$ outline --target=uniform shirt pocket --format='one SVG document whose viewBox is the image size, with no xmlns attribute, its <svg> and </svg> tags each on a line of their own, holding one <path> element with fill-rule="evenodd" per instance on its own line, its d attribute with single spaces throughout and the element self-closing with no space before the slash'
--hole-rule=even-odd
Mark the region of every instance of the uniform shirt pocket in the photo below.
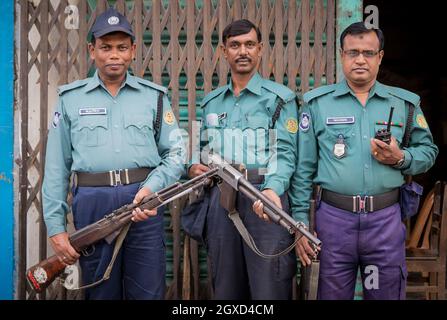
<svg viewBox="0 0 447 320">
<path fill-rule="evenodd" d="M 81 133 L 79 141 L 79 144 L 85 146 L 99 146 L 104 145 L 107 141 L 108 124 L 108 120 L 107 115 L 85 115 L 79 117 L 78 131 Z"/>
<path fill-rule="evenodd" d="M 325 134 L 326 136 L 330 141 L 335 143 L 340 136 L 341 134 L 345 140 L 349 140 L 350 138 L 354 133 L 353 128 L 354 130 L 354 124 L 335 124 L 333 125 L 327 125 L 326 127 Z"/>
<path fill-rule="evenodd" d="M 152 125 L 153 127 L 153 119 L 151 115 L 145 114 L 124 114 L 124 128 L 125 135 L 127 142 L 131 145 L 144 146 L 151 145 L 149 144 L 155 145 L 154 135 Z"/>
<path fill-rule="evenodd" d="M 242 129 L 243 131 L 243 135 L 246 140 L 247 146 L 250 149 L 258 149 L 256 150 L 264 149 L 268 146 L 268 142 L 269 118 L 265 117 L 253 116 L 248 116 L 244 124 Z"/>
</svg>

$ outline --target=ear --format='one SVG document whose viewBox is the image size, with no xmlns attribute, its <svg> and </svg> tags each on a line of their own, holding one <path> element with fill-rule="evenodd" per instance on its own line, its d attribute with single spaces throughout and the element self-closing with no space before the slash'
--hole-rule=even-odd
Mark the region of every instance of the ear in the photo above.
<svg viewBox="0 0 447 320">
<path fill-rule="evenodd" d="M 261 42 L 259 44 L 259 49 L 258 56 L 261 57 L 263 53 L 264 45 L 264 44 L 265 43 Z"/>
<path fill-rule="evenodd" d="M 221 44 L 220 47 L 223 54 L 225 58 L 226 60 L 227 58 L 227 50 L 225 45 L 223 44 Z"/>
<path fill-rule="evenodd" d="M 132 56 L 132 60 L 134 60 L 136 57 L 136 43 L 134 42 L 131 47 Z"/>
<path fill-rule="evenodd" d="M 88 49 L 90 56 L 91 59 L 94 60 L 94 54 L 95 48 L 93 44 L 92 43 L 88 43 Z"/>
<path fill-rule="evenodd" d="M 384 50 L 381 50 L 379 53 L 379 66 L 381 64 L 384 54 Z"/>
</svg>

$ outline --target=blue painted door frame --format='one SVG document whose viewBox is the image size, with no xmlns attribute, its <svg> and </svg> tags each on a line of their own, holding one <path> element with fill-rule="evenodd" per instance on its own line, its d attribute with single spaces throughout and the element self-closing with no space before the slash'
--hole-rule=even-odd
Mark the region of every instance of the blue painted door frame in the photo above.
<svg viewBox="0 0 447 320">
<path fill-rule="evenodd" d="M 14 215 L 13 192 L 13 169 L 14 135 L 14 120 L 13 116 L 14 104 L 14 0 L 2 0 L 0 3 L 0 12 L 2 12 L 2 17 L 0 20 L 0 38 L 3 42 L 3 47 L 0 51 L 0 82 L 2 85 L 0 89 L 0 204 L 0 300 L 13 299 L 14 293 L 13 278 L 14 280 Z"/>
</svg>

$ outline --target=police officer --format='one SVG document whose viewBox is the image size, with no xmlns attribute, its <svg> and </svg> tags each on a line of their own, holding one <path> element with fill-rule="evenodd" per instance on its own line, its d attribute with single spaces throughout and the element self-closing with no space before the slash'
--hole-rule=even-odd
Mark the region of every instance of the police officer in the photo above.
<svg viewBox="0 0 447 320">
<path fill-rule="evenodd" d="M 69 242 L 66 227 L 66 215 L 69 209 L 66 201 L 70 174 L 74 174 L 73 199 L 72 209 L 75 228 L 79 229 L 100 219 L 117 208 L 129 203 L 138 203 L 146 196 L 178 180 L 184 169 L 183 157 L 185 153 L 178 127 L 166 95 L 166 89 L 146 80 L 130 75 L 127 70 L 135 56 L 136 45 L 131 27 L 126 18 L 114 9 L 109 9 L 97 18 L 91 30 L 92 38 L 88 48 L 97 69 L 93 77 L 71 83 L 60 87 L 58 91 L 59 97 L 48 138 L 43 193 L 44 216 L 50 242 L 61 262 L 72 265 L 79 257 L 84 286 L 101 279 L 111 259 L 114 245 L 102 241 L 89 248 L 85 256 L 75 251 Z M 132 223 L 113 267 L 110 279 L 86 290 L 85 299 L 160 299 L 164 297 L 165 277 L 165 249 L 163 229 L 163 215 L 162 211 L 137 209 L 133 212 Z"/>
<path fill-rule="evenodd" d="M 257 66 L 262 53 L 261 35 L 259 29 L 248 20 L 239 20 L 231 23 L 224 29 L 222 37 L 222 51 L 231 68 L 231 79 L 228 84 L 209 93 L 202 101 L 203 114 L 201 135 L 203 140 L 203 150 L 212 150 L 234 164 L 243 163 L 248 169 L 247 178 L 268 197 L 284 210 L 288 211 L 288 200 L 286 195 L 289 185 L 289 181 L 295 169 L 296 155 L 296 136 L 298 127 L 295 94 L 287 87 L 262 78 L 257 72 Z M 224 209 L 219 204 L 220 190 L 215 186 L 210 193 L 210 206 L 206 220 L 205 239 L 211 264 L 215 299 L 291 299 L 292 280 L 296 270 L 296 259 L 293 252 L 279 258 L 268 260 L 257 256 L 244 242 Z M 290 245 L 293 240 L 286 230 L 279 226 L 260 219 L 253 213 L 251 200 L 239 194 L 236 203 L 236 207 L 245 225 L 261 251 L 271 254 Z M 208 170 L 203 164 L 194 164 L 189 169 L 189 176 L 194 177 Z"/>
<path fill-rule="evenodd" d="M 316 214 L 316 231 L 323 244 L 320 256 L 320 273 L 318 293 L 319 299 L 353 299 L 358 267 L 362 274 L 364 299 L 404 299 L 406 278 L 405 253 L 405 227 L 401 220 L 401 211 L 399 203 L 399 188 L 404 182 L 404 175 L 413 175 L 425 172 L 433 165 L 438 152 L 420 106 L 420 97 L 406 90 L 381 84 L 376 79 L 383 56 L 384 38 L 380 29 L 369 29 L 361 22 L 350 25 L 340 36 L 341 58 L 345 80 L 333 85 L 323 86 L 304 94 L 304 105 L 300 113 L 299 156 L 296 174 L 293 181 L 292 203 L 294 217 L 306 223 L 313 182 L 322 187 L 321 202 Z M 304 236 L 297 245 L 297 254 L 304 265 L 310 264 L 310 258 L 314 253 Z M 390 130 L 392 135 L 390 144 L 374 138 L 377 131 L 386 128 L 391 107 L 395 107 Z M 408 147 L 401 148 L 410 105 L 415 106 L 412 130 Z"/>
</svg>

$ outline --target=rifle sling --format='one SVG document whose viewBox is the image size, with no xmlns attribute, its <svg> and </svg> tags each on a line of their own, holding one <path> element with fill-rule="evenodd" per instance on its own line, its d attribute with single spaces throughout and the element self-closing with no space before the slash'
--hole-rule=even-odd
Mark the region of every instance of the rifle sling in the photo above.
<svg viewBox="0 0 447 320">
<path fill-rule="evenodd" d="M 228 216 L 232 221 L 244 241 L 251 250 L 259 256 L 266 259 L 272 259 L 277 258 L 284 255 L 288 253 L 293 249 L 300 238 L 298 236 L 296 239 L 291 245 L 282 251 L 275 254 L 265 254 L 260 251 L 256 245 L 254 240 L 244 225 L 240 217 L 238 212 L 234 209 L 233 211 L 229 212 Z"/>
<path fill-rule="evenodd" d="M 86 285 L 76 288 L 67 288 L 67 290 L 79 290 L 89 288 L 96 286 L 105 281 L 108 280 L 112 271 L 115 260 L 126 236 L 131 225 L 131 223 L 128 223 L 127 225 L 122 228 L 117 238 L 111 260 L 102 278 L 99 280 L 90 284 Z"/>
</svg>

